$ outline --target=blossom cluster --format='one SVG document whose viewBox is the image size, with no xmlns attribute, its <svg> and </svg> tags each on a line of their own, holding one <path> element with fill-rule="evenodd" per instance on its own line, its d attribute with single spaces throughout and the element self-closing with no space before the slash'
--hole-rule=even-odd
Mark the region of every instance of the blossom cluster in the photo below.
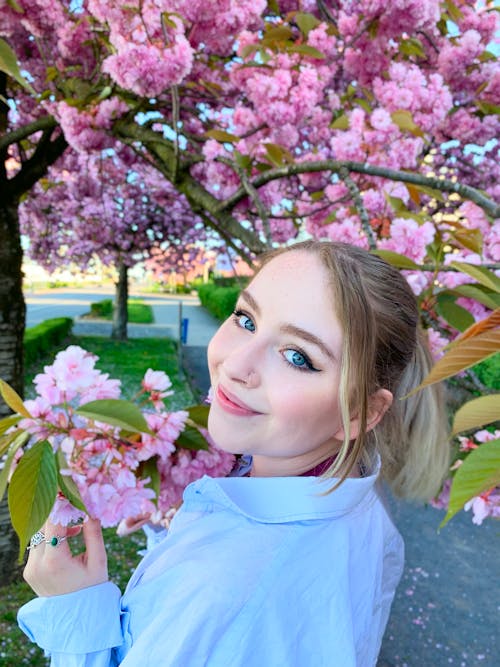
<svg viewBox="0 0 500 667">
<path fill-rule="evenodd" d="M 100 519 L 103 526 L 115 526 L 128 517 L 163 514 L 180 501 L 186 484 L 207 473 L 215 476 L 228 474 L 234 462 L 233 456 L 218 450 L 211 442 L 206 450 L 194 451 L 182 449 L 175 444 L 184 427 L 189 414 L 185 411 L 167 411 L 163 400 L 172 394 L 170 378 L 163 372 L 147 369 L 138 396 L 142 403 L 142 413 L 147 424 L 148 432 L 129 432 L 122 426 L 113 425 L 104 414 L 91 416 L 79 414 L 79 410 L 95 401 L 119 399 L 121 391 L 120 382 L 95 368 L 98 358 L 78 346 L 72 345 L 57 354 L 53 364 L 45 367 L 43 372 L 34 378 L 37 397 L 24 403 L 31 416 L 20 421 L 17 427 L 31 435 L 25 448 L 41 440 L 47 440 L 65 463 L 60 470 L 62 476 L 73 479 L 89 516 Z M 76 507 L 59 491 L 50 520 L 65 525 L 86 515 Z M 159 489 L 154 491 L 151 476 L 155 467 L 160 481 Z"/>
</svg>

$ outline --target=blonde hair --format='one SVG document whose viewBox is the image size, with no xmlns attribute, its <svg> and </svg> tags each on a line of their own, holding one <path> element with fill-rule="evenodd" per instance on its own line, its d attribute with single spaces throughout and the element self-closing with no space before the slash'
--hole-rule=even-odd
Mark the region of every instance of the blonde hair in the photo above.
<svg viewBox="0 0 500 667">
<path fill-rule="evenodd" d="M 355 246 L 341 243 L 311 240 L 272 251 L 262 258 L 262 267 L 278 255 L 292 251 L 306 251 L 318 257 L 328 273 L 335 314 L 343 329 L 343 344 L 340 386 L 340 407 L 345 437 L 335 461 L 325 473 L 324 477 L 340 477 L 334 489 L 344 481 L 359 462 L 370 465 L 375 451 L 379 452 L 382 464 L 382 475 L 397 495 L 412 499 L 428 500 L 437 493 L 448 469 L 450 450 L 447 435 L 448 428 L 442 388 L 435 384 L 405 399 L 408 393 L 418 386 L 430 369 L 432 362 L 425 335 L 419 326 L 419 313 L 413 292 L 399 271 L 377 256 Z M 387 389 L 394 395 L 393 403 L 381 420 L 372 430 L 368 429 L 370 398 L 380 389 Z M 351 440 L 349 426 L 352 415 L 356 415 L 360 432 Z"/>
</svg>

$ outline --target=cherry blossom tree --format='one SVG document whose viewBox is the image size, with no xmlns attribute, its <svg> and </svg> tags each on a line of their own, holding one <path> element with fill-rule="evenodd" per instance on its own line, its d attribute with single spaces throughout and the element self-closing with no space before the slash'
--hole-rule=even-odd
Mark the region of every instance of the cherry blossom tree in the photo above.
<svg viewBox="0 0 500 667">
<path fill-rule="evenodd" d="M 13 219 L 18 200 L 64 149 L 65 142 L 79 155 L 111 149 L 119 142 L 134 152 L 137 160 L 155 168 L 174 193 L 184 197 L 191 213 L 250 262 L 267 246 L 287 242 L 301 234 L 348 241 L 381 253 L 404 269 L 419 299 L 433 341 L 440 343 L 499 305 L 493 291 L 462 266 L 498 271 L 500 258 L 498 109 L 500 105 L 500 72 L 491 45 L 498 26 L 494 2 L 467 0 L 354 0 L 337 2 L 321 0 L 128 0 L 0 0 L 0 69 L 5 72 L 0 145 L 3 161 L 2 190 L 9 191 L 30 164 L 35 175 L 4 204 L 0 220 Z M 9 232 L 9 243 L 1 246 L 0 279 L 3 317 L 0 350 L 10 350 L 15 363 L 2 356 L 2 375 L 21 390 L 22 297 L 20 291 L 20 243 L 16 223 L 2 223 L 2 236 Z"/>
<path fill-rule="evenodd" d="M 166 247 L 169 252 L 169 263 L 175 266 L 179 260 L 190 261 L 184 248 L 207 239 L 201 219 L 194 216 L 182 195 L 178 195 L 172 185 L 164 180 L 158 172 L 147 164 L 135 164 L 135 156 L 129 148 L 118 144 L 113 151 L 85 154 L 70 150 L 59 163 L 48 170 L 47 177 L 37 184 L 20 207 L 20 219 L 21 231 L 30 238 L 29 255 L 50 271 L 71 261 L 85 269 L 96 255 L 105 264 L 117 267 L 117 277 L 112 337 L 123 340 L 127 335 L 128 270 L 139 261 Z"/>
</svg>

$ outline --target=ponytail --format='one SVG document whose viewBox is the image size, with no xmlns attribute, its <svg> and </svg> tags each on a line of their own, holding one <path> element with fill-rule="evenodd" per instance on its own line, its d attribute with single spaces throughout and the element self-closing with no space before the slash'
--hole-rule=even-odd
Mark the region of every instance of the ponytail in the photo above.
<svg viewBox="0 0 500 667">
<path fill-rule="evenodd" d="M 377 447 L 382 460 L 382 475 L 396 495 L 413 500 L 429 500 L 437 494 L 449 468 L 450 456 L 446 410 L 443 387 L 437 384 L 426 387 L 408 396 L 423 380 L 430 370 L 432 361 L 425 334 L 419 330 L 417 334 L 416 346 L 411 360 L 404 370 L 395 392 L 393 404 L 376 430 Z"/>
</svg>

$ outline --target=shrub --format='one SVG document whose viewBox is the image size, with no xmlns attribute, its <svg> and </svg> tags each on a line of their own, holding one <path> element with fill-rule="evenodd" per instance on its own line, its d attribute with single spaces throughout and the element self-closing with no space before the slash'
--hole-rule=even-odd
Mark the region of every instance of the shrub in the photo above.
<svg viewBox="0 0 500 667">
<path fill-rule="evenodd" d="M 92 303 L 90 306 L 90 312 L 92 317 L 99 318 L 105 318 L 111 316 L 112 318 L 113 308 L 113 303 L 111 299 L 106 299 L 101 301 Z"/>
<path fill-rule="evenodd" d="M 491 389 L 496 390 L 500 390 L 500 353 L 497 353 L 476 365 L 473 369 L 476 374 L 485 385 Z"/>
<path fill-rule="evenodd" d="M 227 319 L 234 310 L 240 291 L 240 287 L 219 287 L 212 283 L 207 283 L 198 287 L 198 295 L 203 306 L 220 321 Z"/>
<path fill-rule="evenodd" d="M 33 327 L 26 329 L 24 336 L 24 344 L 25 362 L 27 365 L 32 363 L 38 358 L 60 344 L 70 333 L 73 323 L 72 318 L 54 318 L 45 321 Z"/>
</svg>

